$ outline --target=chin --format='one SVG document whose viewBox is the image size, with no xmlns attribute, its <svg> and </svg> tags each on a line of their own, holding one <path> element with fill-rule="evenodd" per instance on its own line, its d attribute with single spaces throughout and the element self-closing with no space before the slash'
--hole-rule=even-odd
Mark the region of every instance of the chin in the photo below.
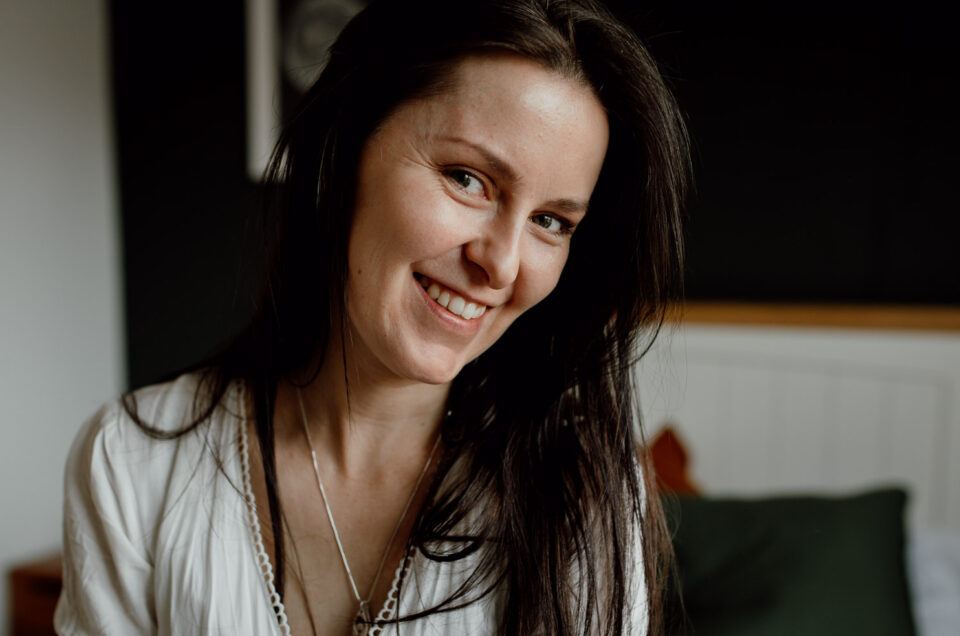
<svg viewBox="0 0 960 636">
<path fill-rule="evenodd" d="M 411 376 L 414 379 L 425 384 L 438 385 L 445 384 L 453 381 L 463 368 L 463 365 L 457 365 L 452 368 L 440 368 L 422 369 L 417 373 Z"/>
<path fill-rule="evenodd" d="M 420 360 L 414 361 L 408 364 L 403 375 L 413 380 L 432 385 L 439 385 L 448 383 L 454 380 L 466 364 L 466 361 L 453 357 L 445 359 L 435 357 L 428 361 Z"/>
</svg>

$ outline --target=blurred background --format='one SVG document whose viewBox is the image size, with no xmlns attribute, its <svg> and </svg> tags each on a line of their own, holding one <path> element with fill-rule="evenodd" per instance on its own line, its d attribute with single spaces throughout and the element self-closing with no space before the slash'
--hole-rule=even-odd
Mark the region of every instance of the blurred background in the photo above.
<svg viewBox="0 0 960 636">
<path fill-rule="evenodd" d="M 638 370 L 648 433 L 670 424 L 687 446 L 693 477 L 706 493 L 836 492 L 895 481 L 911 488 L 910 524 L 960 533 L 960 221 L 958 213 L 957 21 L 937 4 L 630 2 L 610 3 L 646 40 L 689 118 L 698 190 L 690 215 L 687 326 L 671 325 Z M 59 544 L 62 465 L 76 429 L 98 405 L 125 390 L 152 382 L 204 357 L 242 326 L 250 312 L 262 269 L 256 220 L 263 187 L 256 176 L 283 115 L 316 68 L 317 53 L 361 2 L 350 0 L 140 3 L 100 0 L 0 0 L 0 401 L 4 406 L 4 440 L 0 447 L 0 569 L 55 553 Z"/>
<path fill-rule="evenodd" d="M 108 10 L 101 0 L 5 1 L 0 2 L 0 367 L 3 440 L 0 444 L 0 563 L 3 573 L 0 633 L 8 632 L 8 572 L 12 565 L 49 554 L 59 547 L 63 464 L 77 426 L 105 400 L 125 388 L 127 382 L 114 112 L 111 99 Z"/>
</svg>

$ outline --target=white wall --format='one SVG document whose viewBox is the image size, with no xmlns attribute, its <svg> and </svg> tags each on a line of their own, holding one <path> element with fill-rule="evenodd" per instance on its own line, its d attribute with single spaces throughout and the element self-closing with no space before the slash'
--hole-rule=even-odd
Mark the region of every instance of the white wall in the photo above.
<svg viewBox="0 0 960 636">
<path fill-rule="evenodd" d="M 2 437 L 0 443 L 0 597 L 0 633 L 6 633 L 7 571 L 12 564 L 59 549 L 63 462 L 76 428 L 98 404 L 121 391 L 124 378 L 117 218 L 109 96 L 107 10 L 105 0 L 0 0 L 0 400 Z"/>
</svg>

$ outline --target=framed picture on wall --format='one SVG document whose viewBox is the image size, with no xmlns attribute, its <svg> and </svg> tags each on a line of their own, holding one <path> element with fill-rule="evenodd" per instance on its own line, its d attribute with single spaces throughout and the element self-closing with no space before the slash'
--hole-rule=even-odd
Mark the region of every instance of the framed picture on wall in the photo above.
<svg viewBox="0 0 960 636">
<path fill-rule="evenodd" d="M 342 29 L 366 4 L 365 0 L 246 0 L 247 174 L 253 181 L 261 181 L 283 122 L 289 117 L 299 100 L 320 74 L 326 61 L 328 49 Z"/>
</svg>

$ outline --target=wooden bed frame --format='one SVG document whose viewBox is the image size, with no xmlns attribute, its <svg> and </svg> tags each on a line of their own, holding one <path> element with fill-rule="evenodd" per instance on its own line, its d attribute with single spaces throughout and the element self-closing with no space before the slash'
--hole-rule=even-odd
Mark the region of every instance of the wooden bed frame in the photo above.
<svg viewBox="0 0 960 636">
<path fill-rule="evenodd" d="M 820 327 L 847 327 L 869 329 L 894 329 L 960 331 L 960 307 L 933 305 L 883 305 L 788 303 L 746 303 L 711 301 L 693 301 L 686 304 L 673 314 L 688 324 L 717 324 Z"/>
</svg>

